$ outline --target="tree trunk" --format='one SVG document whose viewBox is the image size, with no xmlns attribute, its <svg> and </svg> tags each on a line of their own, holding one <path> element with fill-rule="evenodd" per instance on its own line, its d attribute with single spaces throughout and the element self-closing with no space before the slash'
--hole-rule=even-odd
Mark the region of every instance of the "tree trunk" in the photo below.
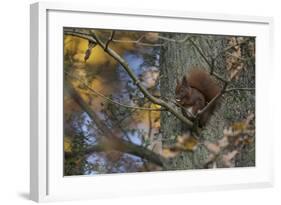
<svg viewBox="0 0 281 205">
<path fill-rule="evenodd" d="M 161 97 L 165 100 L 171 99 L 175 99 L 175 90 L 177 79 L 181 80 L 186 73 L 190 65 L 196 64 L 195 55 L 192 48 L 191 48 L 190 44 L 186 43 L 181 44 L 172 42 L 167 42 L 161 49 L 160 64 L 160 87 Z M 178 135 L 181 135 L 182 131 L 182 123 L 175 117 L 168 112 L 161 112 L 161 126 L 162 142 L 163 146 L 168 145 L 174 144 Z M 182 153 L 171 160 L 169 164 L 166 165 L 167 169 L 171 170 L 182 169 L 191 169 L 195 168 L 192 158 L 192 154 L 186 153 Z M 183 37 L 182 35 L 178 34 L 167 34 L 166 37 L 175 39 L 179 39 Z M 177 107 L 178 111 L 181 110 Z"/>
<path fill-rule="evenodd" d="M 175 98 L 175 89 L 177 80 L 181 80 L 191 67 L 200 67 L 209 70 L 209 64 L 205 62 L 207 58 L 211 63 L 211 58 L 222 52 L 229 44 L 229 36 L 218 36 L 191 34 L 183 34 L 161 33 L 160 35 L 173 40 L 158 38 L 163 39 L 163 44 L 160 48 L 160 94 L 164 101 L 169 102 L 179 112 L 181 112 L 180 108 L 174 106 L 172 102 Z M 220 98 L 220 105 L 212 115 L 208 122 L 200 132 L 200 140 L 206 140 L 214 142 L 223 137 L 223 129 L 232 125 L 236 122 L 240 122 L 244 119 L 251 113 L 255 113 L 255 94 L 252 92 L 237 91 L 226 93 Z M 143 158 L 153 162 L 163 167 L 168 170 L 193 169 L 198 169 L 203 168 L 209 154 L 205 147 L 201 145 L 193 152 L 182 152 L 174 158 L 167 162 L 162 157 L 155 153 L 154 146 L 152 146 L 153 151 L 147 150 L 140 146 L 121 141 L 117 137 L 109 138 L 110 144 L 110 149 L 115 149 L 122 152 L 126 152 Z M 187 127 L 172 114 L 167 111 L 161 111 L 161 133 L 154 138 L 159 137 L 163 145 L 174 145 L 177 141 L 177 137 L 189 131 Z M 231 81 L 228 85 L 232 88 L 255 88 L 255 61 L 254 54 L 250 54 L 256 49 L 249 50 L 246 44 L 241 45 L 241 53 L 246 54 L 250 51 L 249 56 L 246 55 L 240 56 L 231 55 L 243 61 L 242 72 L 238 79 Z M 104 51 L 123 66 L 127 73 L 149 100 L 155 103 L 158 100 L 149 94 L 137 77 L 129 67 L 126 61 L 109 48 Z M 255 143 L 253 143 L 241 151 L 235 159 L 235 167 L 255 166 Z M 214 71 L 225 78 L 228 73 L 227 66 L 225 60 L 231 53 L 224 53 L 215 60 L 216 69 Z M 91 116 L 91 111 L 87 106 L 83 106 L 83 102 L 76 96 L 76 102 L 82 106 L 89 116 Z M 105 130 L 109 129 L 98 121 L 93 112 L 92 117 L 94 122 Z M 104 147 L 98 146 L 93 146 L 88 151 L 90 152 L 104 149 Z M 106 136 L 116 136 L 110 130 L 102 134 Z M 216 167 L 224 167 L 225 165 L 217 163 L 220 159 L 216 157 Z M 188 40 L 182 41 L 180 41 L 190 36 L 195 44 Z M 107 47 L 101 42 L 97 37 L 97 41 L 101 47 Z M 85 38 L 94 41 L 92 35 Z M 170 107 L 160 101 L 163 107 Z M 253 37 L 252 43 L 256 44 Z M 158 55 L 158 45 L 157 52 L 155 55 Z M 159 149 L 161 152 L 161 144 Z M 174 112 L 175 116 L 178 113 Z M 181 115 L 177 117 L 181 118 Z"/>
<path fill-rule="evenodd" d="M 188 40 L 184 43 L 167 42 L 161 47 L 160 56 L 160 88 L 161 96 L 164 100 L 175 99 L 175 90 L 177 79 L 181 80 L 182 78 L 192 66 L 196 66 L 208 69 L 208 66 L 202 57 L 190 42 Z M 184 152 L 180 153 L 177 157 L 172 159 L 166 166 L 167 170 L 195 169 L 203 168 L 203 165 L 207 158 L 207 151 L 203 146 L 196 149 L 196 151 L 192 153 Z M 161 112 L 161 126 L 162 142 L 163 146 L 174 144 L 176 141 L 176 137 L 186 131 L 183 126 L 184 126 L 180 121 L 168 112 Z M 220 37 L 212 36 L 203 36 L 203 38 L 208 37 L 208 42 L 210 41 L 214 42 L 212 46 L 206 41 L 202 41 L 201 36 L 193 35 L 193 39 L 200 47 L 206 56 L 214 54 L 217 50 L 221 50 L 223 47 L 222 41 L 212 41 Z M 220 122 L 215 121 L 215 130 L 212 125 L 205 127 L 202 133 L 205 139 L 211 138 L 215 139 L 219 137 L 219 133 L 221 133 L 224 125 L 224 120 Z M 174 39 L 183 39 L 187 34 L 166 34 L 166 37 Z"/>
</svg>

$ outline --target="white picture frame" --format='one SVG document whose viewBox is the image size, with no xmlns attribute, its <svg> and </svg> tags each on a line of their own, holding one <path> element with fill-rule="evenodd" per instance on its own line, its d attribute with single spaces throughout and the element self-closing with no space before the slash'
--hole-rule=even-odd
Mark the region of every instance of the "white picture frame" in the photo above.
<svg viewBox="0 0 281 205">
<path fill-rule="evenodd" d="M 271 113 L 262 108 L 270 106 L 269 99 L 265 96 L 269 88 L 265 86 L 270 84 L 269 72 L 273 72 L 272 60 L 273 32 L 273 19 L 269 17 L 238 16 L 233 15 L 176 11 L 145 10 L 118 8 L 98 8 L 93 4 L 44 3 L 31 4 L 30 27 L 30 61 L 31 69 L 30 74 L 31 80 L 30 89 L 31 93 L 30 100 L 31 104 L 30 165 L 30 198 L 38 202 L 45 201 L 83 199 L 92 199 L 100 197 L 125 196 L 133 195 L 213 190 L 259 187 L 268 187 L 273 186 L 273 141 L 270 126 Z M 249 35 L 257 37 L 256 64 L 256 142 L 256 166 L 252 168 L 245 168 L 202 170 L 196 170 L 108 175 L 67 177 L 63 176 L 62 168 L 63 164 L 62 127 L 62 88 L 62 49 L 62 30 L 64 26 L 138 30 L 149 30 L 233 35 Z"/>
</svg>

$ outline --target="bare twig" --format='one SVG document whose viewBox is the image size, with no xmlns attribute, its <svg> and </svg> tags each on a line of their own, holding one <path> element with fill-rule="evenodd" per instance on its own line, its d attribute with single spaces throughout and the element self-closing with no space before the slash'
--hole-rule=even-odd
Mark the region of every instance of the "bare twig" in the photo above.
<svg viewBox="0 0 281 205">
<path fill-rule="evenodd" d="M 158 38 L 163 40 L 177 43 L 183 43 L 185 42 L 190 38 L 192 37 L 187 35 L 188 36 L 186 36 L 182 39 L 174 39 L 162 36 L 159 35 Z"/>
<path fill-rule="evenodd" d="M 209 108 L 215 104 L 220 97 L 224 94 L 225 90 L 227 87 L 228 84 L 229 83 L 225 82 L 223 87 L 220 92 L 221 93 L 216 94 L 218 95 L 214 97 L 202 110 L 197 113 L 196 118 L 199 119 L 199 117 L 203 115 Z"/>
<path fill-rule="evenodd" d="M 150 108 L 144 107 L 132 106 L 124 104 L 121 103 L 113 100 L 106 96 L 95 90 L 84 82 L 84 81 L 77 77 L 76 77 L 65 71 L 64 71 L 67 75 L 74 79 L 78 80 L 81 83 L 90 91 L 96 95 L 103 98 L 111 103 L 124 107 L 131 109 L 135 109 L 149 111 L 163 111 L 166 109 L 160 108 Z"/>
<path fill-rule="evenodd" d="M 180 113 L 175 109 L 168 103 L 162 100 L 155 97 L 149 93 L 147 89 L 143 86 L 126 61 L 113 50 L 110 48 L 108 48 L 104 50 L 106 52 L 118 62 L 119 62 L 128 74 L 135 84 L 140 90 L 149 100 L 155 104 L 157 104 L 165 108 L 176 117 L 184 123 L 189 127 L 192 127 L 193 125 L 192 121 L 191 121 Z M 96 40 L 97 44 L 103 48 L 105 48 L 105 44 L 100 40 L 94 32 L 91 32 L 92 37 Z"/>
<path fill-rule="evenodd" d="M 213 75 L 215 63 L 215 61 L 212 57 L 211 61 L 210 74 Z"/>
<path fill-rule="evenodd" d="M 138 110 L 136 109 L 132 110 L 130 110 L 132 111 L 128 113 L 124 116 L 122 117 L 124 118 L 122 118 L 112 125 L 113 128 L 117 126 L 119 125 L 117 124 L 120 124 L 135 112 Z"/>
<path fill-rule="evenodd" d="M 121 132 L 122 132 L 126 139 L 128 141 L 132 143 L 132 140 L 131 139 L 124 128 L 122 126 L 119 122 L 118 124 L 114 124 L 115 126 L 115 127 L 111 126 L 111 130 L 112 129 L 116 127 L 119 128 Z M 116 121 L 118 120 L 116 116 L 113 114 L 112 110 L 110 110 L 110 112 L 111 116 L 107 115 L 107 112 L 106 114 L 108 118 L 112 121 L 112 120 Z"/>
<path fill-rule="evenodd" d="M 229 83 L 230 81 L 224 78 L 217 74 L 217 73 L 214 72 L 210 75 L 212 75 L 218 79 L 219 80 L 225 83 Z"/>
<path fill-rule="evenodd" d="M 164 161 L 165 159 L 161 156 L 157 154 L 152 151 L 145 148 L 141 146 L 133 144 L 122 139 L 121 139 L 112 132 L 104 123 L 99 117 L 88 105 L 82 98 L 72 85 L 70 81 L 68 80 L 66 84 L 68 89 L 70 93 L 73 98 L 82 109 L 86 112 L 96 125 L 99 130 L 103 133 L 104 137 L 102 140 L 101 144 L 97 145 L 90 146 L 85 150 L 85 154 L 86 154 L 98 151 L 102 151 L 115 150 L 135 155 L 148 160 L 160 166 L 164 166 L 163 160 Z"/>
<path fill-rule="evenodd" d="M 228 51 L 232 49 L 237 46 L 244 44 L 250 40 L 250 38 L 248 38 L 243 41 L 239 43 L 238 41 L 236 44 L 235 44 L 226 48 L 217 54 L 214 58 L 215 61 L 219 56 Z"/>
<path fill-rule="evenodd" d="M 87 33 L 79 31 L 76 31 L 76 29 L 64 29 L 64 34 L 76 37 L 79 37 L 92 42 L 96 43 L 96 40 Z"/>
<path fill-rule="evenodd" d="M 211 69 L 212 67 L 212 65 L 207 58 L 203 53 L 202 51 L 190 37 L 189 41 L 195 48 L 204 60 L 208 65 Z"/>
<path fill-rule="evenodd" d="M 148 43 L 142 42 L 142 40 L 145 36 L 146 35 L 142 35 L 138 40 L 118 40 L 116 39 L 112 40 L 113 42 L 120 43 L 131 43 L 140 45 L 144 46 L 159 47 L 163 46 L 168 42 L 160 43 Z M 164 41 L 168 41 L 178 43 L 183 43 L 187 41 L 187 40 L 191 37 L 187 36 L 182 39 L 176 40 L 178 39 L 173 39 L 162 36 L 158 36 L 158 38 L 164 40 Z"/>
<path fill-rule="evenodd" d="M 223 92 L 225 93 L 235 91 L 255 91 L 255 88 L 230 88 L 228 89 L 227 89 Z"/>
<path fill-rule="evenodd" d="M 107 42 L 106 41 L 105 50 L 108 48 L 110 42 L 113 41 L 114 35 L 115 35 L 115 31 L 113 30 L 111 33 L 111 34 Z"/>
<path fill-rule="evenodd" d="M 113 42 L 118 43 L 131 43 L 143 46 L 156 47 L 160 47 L 164 45 L 164 43 L 161 44 L 157 43 L 148 43 L 140 42 L 139 40 L 133 41 L 135 40 L 119 40 L 116 39 L 112 40 Z"/>
<path fill-rule="evenodd" d="M 172 102 L 173 103 L 177 106 L 181 108 L 188 116 L 191 116 L 189 117 L 193 120 L 197 117 L 192 113 L 185 107 L 179 103 L 174 100 L 171 100 Z"/>
<path fill-rule="evenodd" d="M 211 59 L 211 63 L 206 57 L 201 50 L 192 39 L 188 39 L 191 43 L 196 49 L 201 56 L 208 65 L 210 68 L 210 75 L 212 75 L 224 83 L 224 85 L 220 92 L 220 93 L 211 100 L 202 110 L 197 113 L 196 119 L 198 119 L 204 113 L 212 106 L 216 103 L 216 102 L 224 93 L 228 92 L 241 90 L 246 91 L 251 91 L 256 89 L 250 88 L 235 88 L 227 89 L 227 87 L 230 82 L 230 80 L 228 80 L 222 77 L 216 73 L 214 71 L 215 65 L 214 63 L 217 56 L 216 57 Z M 234 47 L 238 45 L 240 45 L 250 40 L 248 39 L 246 39 L 246 40 L 240 43 L 229 47 L 224 50 L 223 52 L 226 52 Z"/>
<path fill-rule="evenodd" d="M 204 114 L 202 113 L 204 113 L 212 106 L 216 103 L 216 102 L 223 94 L 234 91 L 253 91 L 256 89 L 252 88 L 231 88 L 227 89 L 228 84 L 229 83 L 225 82 L 223 87 L 218 95 L 213 98 L 202 110 L 197 113 L 196 118 L 196 119 L 200 119 L 198 118 Z"/>
<path fill-rule="evenodd" d="M 148 132 L 148 139 L 151 139 L 152 129 L 152 122 L 151 113 L 149 110 L 148 115 L 148 121 L 149 125 Z M 150 106 L 150 103 L 149 104 Z"/>
<path fill-rule="evenodd" d="M 119 63 L 121 64 L 135 84 L 140 90 L 144 95 L 146 97 L 152 102 L 161 106 L 171 113 L 180 120 L 190 127 L 193 127 L 193 123 L 188 118 L 184 116 L 175 109 L 168 103 L 167 102 L 155 97 L 149 93 L 147 89 L 143 86 L 126 61 L 113 50 L 107 46 L 106 45 L 106 44 L 101 41 L 94 31 L 90 31 L 89 33 L 78 32 L 74 29 L 72 31 L 68 29 L 69 30 L 65 30 L 65 34 L 76 36 L 95 42 L 101 47 L 113 58 Z M 204 109 L 199 112 L 197 116 L 201 115 L 216 101 L 224 93 L 227 86 L 230 81 L 226 79 L 225 79 L 216 73 L 214 71 L 214 59 L 211 63 L 206 57 L 201 50 L 191 38 L 187 37 L 186 37 L 182 40 L 185 41 L 190 41 L 191 43 L 196 49 L 208 65 L 209 66 L 211 71 L 210 74 L 212 75 L 224 83 L 224 87 L 222 91 L 211 101 L 208 104 Z M 231 90 L 226 91 L 230 93 Z M 172 40 L 173 41 L 176 39 Z M 232 48 L 227 48 L 230 49 Z"/>
<path fill-rule="evenodd" d="M 226 79 L 225 79 L 218 74 L 214 72 L 215 64 L 214 65 L 214 60 L 212 59 L 211 63 L 203 53 L 201 50 L 191 38 L 190 38 L 188 39 L 198 52 L 207 64 L 209 66 L 210 70 L 210 74 L 217 78 L 219 80 L 225 83 L 227 83 L 230 81 Z"/>
</svg>

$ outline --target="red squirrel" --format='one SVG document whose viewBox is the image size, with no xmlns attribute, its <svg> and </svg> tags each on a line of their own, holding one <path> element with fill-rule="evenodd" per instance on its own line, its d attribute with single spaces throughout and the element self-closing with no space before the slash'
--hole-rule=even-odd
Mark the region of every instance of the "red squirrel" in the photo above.
<svg viewBox="0 0 281 205">
<path fill-rule="evenodd" d="M 194 116 L 208 104 L 214 97 L 218 95 L 221 90 L 219 86 L 216 82 L 210 75 L 210 74 L 203 69 L 199 68 L 193 68 L 188 71 L 188 73 L 182 78 L 182 82 L 177 81 L 177 84 L 175 92 L 176 101 L 182 106 L 188 110 L 188 114 L 184 109 L 183 114 L 188 116 L 189 112 Z M 215 108 L 216 103 L 210 107 L 207 111 L 203 113 L 199 120 L 200 127 L 201 126 L 205 125 L 209 117 L 212 113 Z"/>
</svg>

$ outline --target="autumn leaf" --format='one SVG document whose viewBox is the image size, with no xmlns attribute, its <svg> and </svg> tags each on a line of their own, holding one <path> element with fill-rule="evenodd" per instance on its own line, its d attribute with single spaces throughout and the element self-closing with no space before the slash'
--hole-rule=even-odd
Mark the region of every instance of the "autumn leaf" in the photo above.
<svg viewBox="0 0 281 205">
<path fill-rule="evenodd" d="M 226 167 L 235 167 L 235 158 L 241 151 L 245 145 L 248 145 L 254 142 L 254 131 L 250 124 L 254 118 L 254 114 L 250 113 L 245 119 L 234 123 L 228 127 L 223 130 L 223 137 L 214 142 L 204 141 L 203 143 L 209 152 L 207 162 L 206 160 L 205 166 L 209 168 L 216 166 L 216 162 L 220 162 Z"/>
<path fill-rule="evenodd" d="M 145 34 L 145 39 L 150 42 L 154 42 L 158 40 L 159 36 L 159 33 L 151 32 L 149 32 Z"/>
<path fill-rule="evenodd" d="M 178 136 L 177 135 L 177 140 L 176 144 L 170 146 L 164 147 L 162 151 L 162 155 L 166 158 L 171 158 L 177 156 L 180 152 L 184 151 L 188 151 L 191 152 L 195 151 L 198 146 L 198 141 L 195 137 L 185 134 L 184 135 Z"/>
<path fill-rule="evenodd" d="M 85 53 L 84 59 L 85 63 L 89 58 L 91 54 L 92 50 L 96 45 L 96 43 L 92 42 L 89 41 L 88 46 L 88 47 Z"/>
<path fill-rule="evenodd" d="M 195 151 L 198 145 L 198 141 L 195 137 L 191 136 L 188 136 L 184 135 L 182 136 L 178 136 L 177 139 L 177 145 L 176 143 L 177 147 L 178 147 L 183 150 L 188 151 Z"/>
<path fill-rule="evenodd" d="M 221 149 L 219 145 L 220 144 L 214 143 L 212 143 L 208 141 L 205 141 L 204 144 L 207 149 L 212 153 L 216 154 L 216 155 L 220 153 Z"/>
<path fill-rule="evenodd" d="M 229 79 L 231 80 L 235 79 L 237 80 L 240 74 L 244 67 L 244 64 L 242 60 L 243 59 L 242 56 L 241 45 L 244 40 L 244 38 L 242 37 L 230 37 L 228 40 L 229 47 L 230 46 L 232 46 L 232 50 L 228 52 L 226 52 L 226 68 L 228 72 Z"/>
<path fill-rule="evenodd" d="M 247 118 L 245 122 L 247 125 L 248 127 L 249 125 L 252 120 L 253 120 L 255 115 L 253 113 L 249 114 L 249 116 Z"/>
<path fill-rule="evenodd" d="M 70 138 L 66 136 L 64 136 L 64 152 L 68 153 L 72 152 L 72 144 Z"/>
<path fill-rule="evenodd" d="M 166 158 L 172 158 L 178 155 L 180 151 L 180 150 L 175 149 L 177 148 L 172 148 L 172 147 L 170 148 L 166 147 L 168 148 L 163 148 L 162 151 L 161 155 Z"/>
<path fill-rule="evenodd" d="M 237 123 L 232 123 L 234 124 L 230 127 L 232 127 L 234 131 L 242 131 L 246 129 L 247 128 L 247 124 L 246 124 L 243 122 L 235 122 Z"/>
<path fill-rule="evenodd" d="M 218 146 L 221 148 L 223 148 L 229 145 L 229 141 L 227 136 L 224 136 L 223 138 L 217 141 L 218 142 Z"/>
<path fill-rule="evenodd" d="M 85 53 L 84 59 L 85 63 L 89 58 L 91 54 L 91 49 L 88 48 Z"/>
<path fill-rule="evenodd" d="M 222 162 L 223 162 L 225 166 L 230 167 L 234 167 L 234 161 L 233 161 L 235 157 L 238 153 L 238 150 L 234 150 L 230 152 L 227 152 L 229 153 L 223 155 L 222 158 Z"/>
</svg>

